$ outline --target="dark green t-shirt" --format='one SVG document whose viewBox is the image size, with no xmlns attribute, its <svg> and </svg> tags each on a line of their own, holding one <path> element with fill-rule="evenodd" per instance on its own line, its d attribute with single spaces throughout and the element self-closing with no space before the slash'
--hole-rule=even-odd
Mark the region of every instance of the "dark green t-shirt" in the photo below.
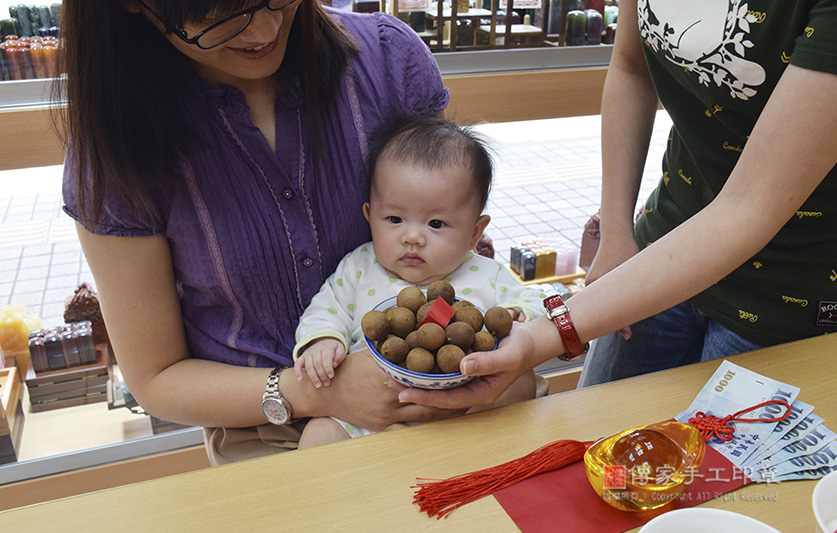
<svg viewBox="0 0 837 533">
<path fill-rule="evenodd" d="M 651 195 L 635 228 L 639 247 L 647 246 L 706 206 L 716 197 L 730 174 L 763 107 L 788 64 L 837 75 L 837 0 L 761 0 L 741 1 L 638 0 L 639 25 L 649 69 L 662 103 L 673 120 L 659 185 Z M 766 247 L 712 287 L 692 299 L 695 305 L 727 328 L 756 343 L 769 345 L 826 333 L 837 333 L 837 170 L 836 166 Z"/>
</svg>

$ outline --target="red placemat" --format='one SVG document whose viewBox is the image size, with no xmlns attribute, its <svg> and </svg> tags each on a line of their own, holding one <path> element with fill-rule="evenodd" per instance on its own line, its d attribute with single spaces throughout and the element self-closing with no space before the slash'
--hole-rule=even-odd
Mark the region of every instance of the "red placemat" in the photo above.
<svg viewBox="0 0 837 533">
<path fill-rule="evenodd" d="M 707 446 L 703 463 L 687 488 L 674 502 L 654 510 L 639 512 L 622 511 L 613 507 L 601 499 L 589 483 L 583 461 L 529 478 L 511 487 L 498 491 L 493 494 L 508 515 L 524 532 L 555 531 L 559 524 L 562 531 L 593 531 L 597 533 L 620 532 L 642 525 L 658 515 L 674 509 L 691 507 L 736 489 L 751 482 L 737 467 L 715 450 Z"/>
</svg>

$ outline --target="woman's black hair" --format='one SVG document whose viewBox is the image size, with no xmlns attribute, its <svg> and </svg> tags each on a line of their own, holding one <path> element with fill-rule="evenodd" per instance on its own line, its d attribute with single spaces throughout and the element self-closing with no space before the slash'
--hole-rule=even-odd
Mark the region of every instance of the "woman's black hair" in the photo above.
<svg viewBox="0 0 837 533">
<path fill-rule="evenodd" d="M 373 137 L 367 165 L 371 176 L 370 187 L 374 185 L 376 165 L 382 159 L 404 162 L 429 170 L 435 170 L 454 165 L 459 165 L 471 171 L 479 201 L 480 212 L 484 209 L 488 199 L 493 177 L 493 160 L 489 152 L 488 143 L 469 126 L 461 126 L 436 114 L 413 117 L 399 117 L 390 121 L 376 133 Z"/>
<path fill-rule="evenodd" d="M 59 127 L 63 139 L 71 143 L 70 155 L 79 170 L 79 180 L 90 169 L 90 183 L 79 182 L 78 201 L 83 221 L 94 226 L 101 218 L 105 184 L 128 198 L 151 226 L 161 231 L 163 221 L 154 201 L 178 171 L 179 160 L 197 140 L 186 117 L 186 107 L 191 94 L 188 81 L 195 74 L 190 63 L 143 14 L 126 10 L 124 5 L 132 0 L 63 0 L 60 28 L 65 41 L 59 63 L 67 77 L 60 79 L 53 93 L 66 95 L 67 109 L 63 110 Z M 287 67 L 300 74 L 304 83 L 308 116 L 316 135 L 319 118 L 339 89 L 339 79 L 348 62 L 357 52 L 356 42 L 337 25 L 316 0 L 302 0 L 293 22 L 281 71 Z M 181 27 L 186 23 L 205 20 L 208 15 L 230 14 L 253 5 L 253 0 L 166 0 L 153 3 L 166 28 Z"/>
</svg>

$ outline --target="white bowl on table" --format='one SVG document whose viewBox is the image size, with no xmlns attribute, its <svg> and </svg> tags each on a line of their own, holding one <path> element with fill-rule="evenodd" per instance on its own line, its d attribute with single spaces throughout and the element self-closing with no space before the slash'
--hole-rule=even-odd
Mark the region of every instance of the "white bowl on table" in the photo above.
<svg viewBox="0 0 837 533">
<path fill-rule="evenodd" d="M 822 533 L 834 533 L 837 529 L 837 470 L 830 473 L 818 481 L 813 491 L 812 498 L 812 505 L 815 518 L 818 526 L 818 530 Z"/>
<path fill-rule="evenodd" d="M 375 342 L 365 337 L 367 345 L 379 367 L 390 377 L 402 384 L 410 387 L 437 390 L 447 389 L 462 385 L 472 380 L 475 376 L 465 376 L 459 372 L 444 374 L 437 374 L 414 372 L 389 361 L 377 351 Z M 383 311 L 395 305 L 397 297 L 392 297 L 378 304 L 374 309 Z"/>
<path fill-rule="evenodd" d="M 780 533 L 778 530 L 753 518 L 734 512 L 710 508 L 694 507 L 672 510 L 660 515 L 650 521 L 641 529 L 639 533 L 719 533 L 724 532 L 747 533 Z"/>
</svg>

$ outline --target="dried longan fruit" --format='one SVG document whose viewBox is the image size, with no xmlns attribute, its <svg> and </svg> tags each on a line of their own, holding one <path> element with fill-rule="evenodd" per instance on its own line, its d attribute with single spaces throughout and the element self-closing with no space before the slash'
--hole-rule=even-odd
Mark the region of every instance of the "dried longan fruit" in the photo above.
<svg viewBox="0 0 837 533">
<path fill-rule="evenodd" d="M 460 361 L 465 355 L 464 351 L 459 346 L 448 344 L 440 348 L 437 354 L 437 362 L 439 367 L 442 372 L 447 374 L 460 372 Z"/>
<path fill-rule="evenodd" d="M 409 309 L 405 307 L 396 307 L 389 310 L 388 316 L 390 324 L 390 329 L 392 333 L 403 339 L 412 331 L 415 329 L 416 322 L 414 313 Z"/>
<path fill-rule="evenodd" d="M 393 363 L 398 364 L 405 360 L 409 351 L 409 346 L 405 340 L 396 336 L 392 336 L 382 343 L 378 351 L 384 358 Z"/>
<path fill-rule="evenodd" d="M 406 341 L 410 349 L 412 349 L 420 346 L 419 341 L 418 330 L 414 330 L 407 335 L 404 340 Z"/>
<path fill-rule="evenodd" d="M 456 322 L 464 322 L 471 326 L 471 327 L 475 333 L 482 330 L 484 321 L 482 312 L 477 308 L 473 306 L 465 306 L 456 311 L 453 320 Z"/>
<path fill-rule="evenodd" d="M 448 304 L 453 305 L 455 298 L 455 291 L 451 284 L 446 281 L 441 280 L 432 283 L 428 286 L 427 293 L 427 301 L 430 302 L 439 297 L 443 298 Z"/>
<path fill-rule="evenodd" d="M 397 296 L 396 303 L 398 307 L 404 307 L 410 309 L 415 314 L 421 306 L 425 304 L 427 300 L 423 292 L 416 287 L 410 286 L 402 289 Z"/>
<path fill-rule="evenodd" d="M 497 338 L 502 338 L 509 334 L 512 327 L 512 319 L 508 310 L 499 306 L 495 306 L 486 311 L 484 319 L 486 329 Z"/>
<path fill-rule="evenodd" d="M 474 331 L 469 323 L 463 322 L 456 322 L 451 324 L 445 329 L 445 333 L 448 343 L 455 345 L 462 349 L 468 348 L 474 343 Z"/>
<path fill-rule="evenodd" d="M 429 309 L 432 307 L 433 301 L 431 300 L 422 305 L 416 313 L 416 324 L 419 325 L 422 323 L 427 316 Z"/>
<path fill-rule="evenodd" d="M 419 327 L 417 331 L 419 346 L 428 350 L 436 350 L 444 344 L 446 338 L 446 334 L 444 328 L 434 322 L 429 322 Z"/>
<path fill-rule="evenodd" d="M 390 324 L 385 313 L 378 310 L 373 310 L 364 314 L 361 323 L 361 327 L 363 332 L 370 340 L 377 341 L 385 340 L 390 332 Z"/>
<path fill-rule="evenodd" d="M 480 331 L 475 334 L 475 338 L 474 342 L 472 346 L 473 351 L 489 351 L 494 350 L 496 344 L 496 340 L 494 336 L 490 333 L 486 331 Z"/>
<path fill-rule="evenodd" d="M 423 373 L 430 373 L 435 365 L 435 357 L 426 349 L 420 347 L 410 350 L 406 359 L 406 368 L 411 371 Z"/>
<path fill-rule="evenodd" d="M 473 303 L 467 300 L 461 299 L 456 301 L 452 304 L 452 306 L 456 312 L 457 311 L 461 308 L 466 307 L 473 307 Z"/>
</svg>

